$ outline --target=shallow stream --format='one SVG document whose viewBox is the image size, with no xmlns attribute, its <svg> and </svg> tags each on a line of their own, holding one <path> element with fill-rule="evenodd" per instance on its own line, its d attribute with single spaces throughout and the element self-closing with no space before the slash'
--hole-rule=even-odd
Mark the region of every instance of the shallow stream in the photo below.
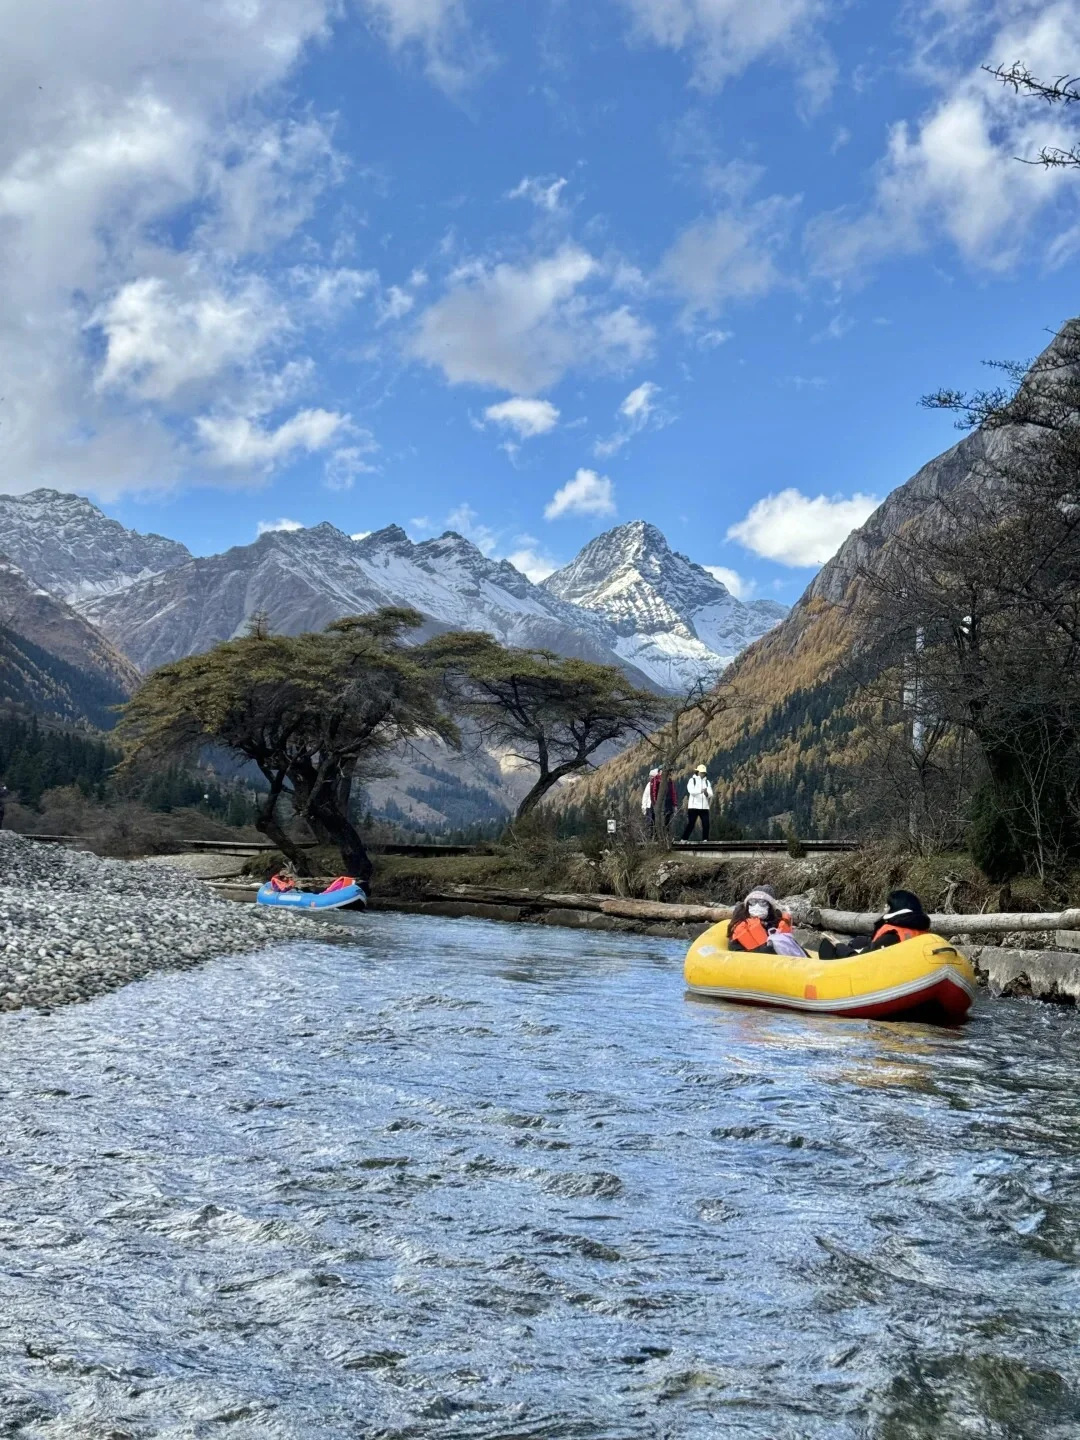
<svg viewBox="0 0 1080 1440">
<path fill-rule="evenodd" d="M 662 940 L 381 914 L 361 918 L 354 943 L 306 943 L 148 980 L 79 1008 L 0 1017 L 0 1436 L 31 1440 L 122 1440 L 153 1436 L 270 1439 L 696 1440 L 701 1437 L 1054 1440 L 1080 1435 L 1080 1019 L 1034 1002 L 982 1002 L 963 1031 L 809 1018 L 687 1000 L 681 982 L 682 947 Z"/>
</svg>

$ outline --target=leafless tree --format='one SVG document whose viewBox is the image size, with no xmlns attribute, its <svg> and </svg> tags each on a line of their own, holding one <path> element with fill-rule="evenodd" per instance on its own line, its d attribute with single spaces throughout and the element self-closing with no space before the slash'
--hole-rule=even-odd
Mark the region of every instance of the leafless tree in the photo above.
<svg viewBox="0 0 1080 1440">
<path fill-rule="evenodd" d="M 939 395 L 931 401 L 982 422 L 982 457 L 970 481 L 913 513 L 878 563 L 866 566 L 860 575 L 867 656 L 873 655 L 879 673 L 905 677 L 917 665 L 920 725 L 941 731 L 938 747 L 964 734 L 974 742 L 987 780 L 975 808 L 975 828 L 982 827 L 984 864 L 1005 872 L 1024 866 L 1046 876 L 1080 845 L 1075 796 L 1080 779 L 1080 326 L 1071 324 L 1013 394 Z"/>
<path fill-rule="evenodd" d="M 1080 78 L 1064 74 L 1049 82 L 1044 81 L 1034 76 L 1025 64 L 1015 61 L 1012 65 L 984 66 L 986 72 L 1020 96 L 1041 100 L 1048 105 L 1068 108 L 1080 102 Z M 1080 144 L 1066 149 L 1052 146 L 1043 148 L 1035 157 L 1016 157 L 1027 164 L 1040 165 L 1047 169 L 1080 168 Z"/>
</svg>

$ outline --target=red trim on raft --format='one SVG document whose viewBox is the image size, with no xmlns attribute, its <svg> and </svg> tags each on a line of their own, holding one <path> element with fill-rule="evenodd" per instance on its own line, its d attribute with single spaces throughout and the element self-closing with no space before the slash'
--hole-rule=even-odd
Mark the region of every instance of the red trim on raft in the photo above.
<svg viewBox="0 0 1080 1440">
<path fill-rule="evenodd" d="M 840 1018 L 875 1019 L 919 1019 L 925 1015 L 951 1023 L 965 1020 L 972 1003 L 972 997 L 964 987 L 949 979 L 940 979 L 925 988 L 883 1001 L 855 1006 L 839 1006 L 835 1009 L 801 1006 L 796 1003 L 785 1003 L 782 999 L 768 1000 L 737 996 L 710 996 L 700 991 L 701 997 L 724 1000 L 730 1003 L 751 1005 L 757 1008 L 783 1009 L 803 1014 L 824 1015 Z"/>
</svg>

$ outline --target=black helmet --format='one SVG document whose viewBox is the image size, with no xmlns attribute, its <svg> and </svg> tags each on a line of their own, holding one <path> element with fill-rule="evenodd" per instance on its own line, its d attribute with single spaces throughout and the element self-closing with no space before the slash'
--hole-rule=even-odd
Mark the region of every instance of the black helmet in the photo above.
<svg viewBox="0 0 1080 1440">
<path fill-rule="evenodd" d="M 918 929 L 929 928 L 929 920 L 925 912 L 921 900 L 912 892 L 898 889 L 889 893 L 883 919 L 890 922 L 899 923 L 909 928 Z"/>
</svg>

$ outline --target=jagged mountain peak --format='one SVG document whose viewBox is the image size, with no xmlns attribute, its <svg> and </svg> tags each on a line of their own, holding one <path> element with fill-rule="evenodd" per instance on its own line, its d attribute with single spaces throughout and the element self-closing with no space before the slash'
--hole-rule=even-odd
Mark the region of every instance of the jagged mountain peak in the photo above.
<svg viewBox="0 0 1080 1440">
<path fill-rule="evenodd" d="M 544 588 L 565 601 L 603 616 L 619 634 L 619 653 L 648 672 L 668 689 L 680 689 L 697 677 L 721 669 L 741 650 L 781 620 L 787 608 L 766 600 L 746 606 L 702 566 L 672 548 L 659 528 L 639 519 L 607 531 L 585 546 L 572 563 L 542 581 Z"/>
<path fill-rule="evenodd" d="M 392 524 L 372 532 L 354 543 L 366 550 L 374 550 L 387 545 L 403 546 L 411 547 L 413 543 L 403 528 L 396 524 Z"/>
<path fill-rule="evenodd" d="M 185 545 L 157 534 L 140 534 L 111 519 L 85 497 L 43 488 L 19 495 L 0 495 L 0 528 L 6 553 L 32 580 L 52 594 L 72 603 L 125 589 L 137 581 L 180 565 L 191 558 Z"/>
</svg>

